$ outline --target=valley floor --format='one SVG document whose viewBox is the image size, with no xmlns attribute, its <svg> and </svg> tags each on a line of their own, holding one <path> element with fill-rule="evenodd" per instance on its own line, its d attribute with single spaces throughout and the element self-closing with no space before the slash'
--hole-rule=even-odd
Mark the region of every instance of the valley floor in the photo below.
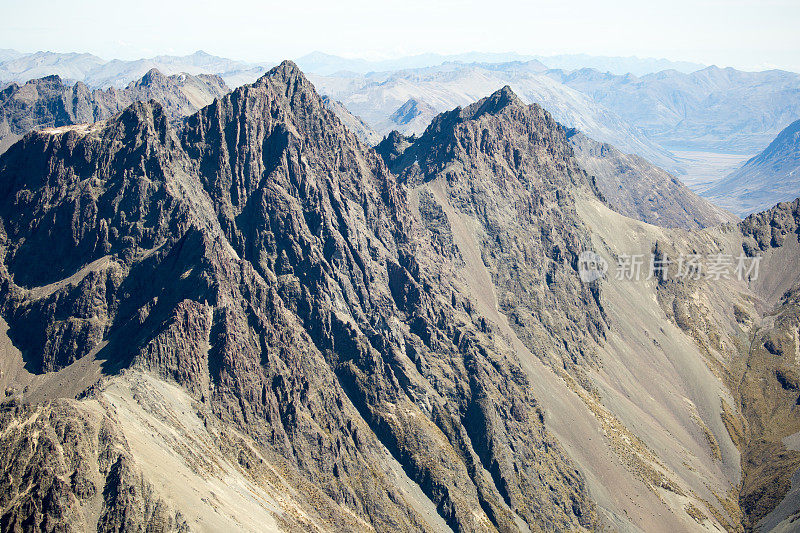
<svg viewBox="0 0 800 533">
<path fill-rule="evenodd" d="M 723 179 L 749 159 L 756 154 L 723 153 L 696 151 L 684 151 L 672 150 L 685 170 L 685 173 L 678 176 L 680 180 L 694 192 L 701 195 L 719 180 Z"/>
</svg>

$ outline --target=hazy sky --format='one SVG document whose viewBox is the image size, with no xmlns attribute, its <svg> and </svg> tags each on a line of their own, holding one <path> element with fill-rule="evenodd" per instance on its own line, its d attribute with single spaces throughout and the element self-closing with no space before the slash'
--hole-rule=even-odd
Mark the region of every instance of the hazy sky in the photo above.
<svg viewBox="0 0 800 533">
<path fill-rule="evenodd" d="M 375 0 L 306 1 L 298 0 L 269 1 L 141 0 L 114 2 L 95 0 L 1 0 L 0 47 L 20 50 L 87 51 L 105 58 L 130 59 L 161 54 L 185 54 L 201 49 L 214 54 L 253 61 L 295 58 L 314 50 L 352 57 L 383 58 L 427 52 L 454 53 L 473 51 L 536 54 L 579 53 L 666 58 L 745 68 L 781 67 L 800 71 L 800 0 L 680 0 L 649 2 L 645 0 L 557 0 L 518 2 L 495 0 L 480 2 L 469 0 L 413 0 L 386 2 Z"/>
</svg>

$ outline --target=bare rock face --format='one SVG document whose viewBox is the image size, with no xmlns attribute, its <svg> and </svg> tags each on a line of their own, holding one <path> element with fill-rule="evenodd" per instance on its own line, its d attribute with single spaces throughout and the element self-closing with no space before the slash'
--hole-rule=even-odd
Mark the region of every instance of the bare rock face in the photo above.
<svg viewBox="0 0 800 533">
<path fill-rule="evenodd" d="M 797 239 L 800 234 L 800 200 L 795 200 L 791 202 L 781 202 L 771 209 L 758 213 L 750 215 L 741 222 L 740 226 L 743 234 L 749 238 L 743 243 L 744 251 L 750 255 L 754 255 L 758 252 L 781 246 L 789 239 Z"/>
<path fill-rule="evenodd" d="M 439 115 L 419 139 L 392 133 L 373 150 L 347 128 L 293 63 L 285 62 L 251 85 L 243 86 L 178 123 L 163 105 L 139 102 L 100 122 L 31 132 L 0 157 L 0 379 L 7 388 L 0 415 L 0 520 L 5 530 L 187 531 L 197 526 L 248 529 L 230 510 L 248 508 L 270 520 L 249 520 L 249 529 L 420 531 L 582 531 L 622 523 L 630 507 L 610 506 L 604 472 L 624 482 L 627 491 L 652 491 L 648 506 L 670 514 L 664 524 L 720 524 L 735 531 L 783 521 L 796 496 L 790 476 L 800 465 L 792 440 L 799 434 L 797 345 L 798 304 L 795 286 L 799 210 L 797 201 L 733 224 L 696 233 L 651 227 L 610 211 L 596 181 L 584 171 L 565 130 L 538 106 L 524 106 L 508 87 L 470 106 Z M 631 246 L 659 255 L 704 248 L 766 255 L 766 279 L 723 284 L 657 279 L 626 288 L 614 280 L 580 281 L 579 256 L 594 244 L 611 258 Z M 632 365 L 648 363 L 624 343 L 656 358 L 678 352 L 682 356 L 642 373 Z M 668 372 L 681 360 L 703 376 L 703 388 Z M 625 406 L 636 401 L 656 408 L 640 428 Z M 650 383 L 653 370 L 669 377 L 667 400 Z M 635 305 L 652 315 L 639 322 L 624 315 Z M 659 525 L 640 515 L 630 523 Z M 147 86 L 162 83 L 154 72 Z"/>
<path fill-rule="evenodd" d="M 747 528 L 769 531 L 785 519 L 791 524 L 790 518 L 797 510 L 799 493 L 792 486 L 792 476 L 800 467 L 800 454 L 796 438 L 800 431 L 800 313 L 800 293 L 795 281 L 781 271 L 779 285 L 788 287 L 766 311 L 764 321 L 755 321 L 744 313 L 736 313 L 735 318 L 747 335 L 747 341 L 740 346 L 742 365 L 734 368 L 735 393 L 740 405 L 744 423 L 740 429 L 731 423 L 729 430 L 732 434 L 738 433 L 738 444 L 742 454 L 742 484 L 739 499 Z M 782 203 L 766 211 L 748 216 L 739 225 L 743 236 L 742 249 L 747 256 L 777 254 L 796 249 L 800 240 L 800 199 Z"/>
<path fill-rule="evenodd" d="M 125 89 L 91 90 L 80 81 L 70 88 L 56 75 L 30 81 L 21 86 L 12 83 L 0 91 L 0 154 L 29 130 L 95 122 L 112 116 L 137 101 L 156 100 L 161 104 L 172 122 L 176 122 L 230 91 L 223 80 L 217 76 L 204 74 L 196 76 L 185 74 L 166 76 L 153 68 L 141 79 L 128 85 Z"/>
<path fill-rule="evenodd" d="M 755 528 L 781 501 L 790 492 L 792 475 L 800 468 L 800 451 L 786 445 L 785 439 L 800 431 L 800 365 L 794 356 L 796 339 L 800 325 L 800 296 L 796 290 L 784 296 L 771 314 L 774 318 L 771 324 L 754 330 L 752 343 L 746 351 L 746 366 L 738 389 L 744 418 L 747 422 L 741 443 L 743 480 L 740 496 L 740 504 L 750 527 Z"/>
<path fill-rule="evenodd" d="M 500 306 L 518 335 L 536 355 L 556 367 L 583 365 L 592 361 L 591 344 L 604 337 L 607 325 L 600 301 L 598 286 L 583 284 L 578 277 L 578 255 L 589 246 L 589 233 L 575 211 L 573 191 L 582 189 L 592 195 L 599 195 L 595 185 L 576 161 L 563 129 L 539 105 L 525 106 L 507 86 L 473 105 L 438 115 L 419 139 L 408 139 L 392 134 L 377 148 L 394 171 L 411 186 L 428 183 L 441 183 L 453 208 L 480 221 L 482 260 L 501 292 L 498 296 Z"/>
<path fill-rule="evenodd" d="M 190 117 L 176 133 L 163 106 L 139 102 L 104 122 L 31 134 L 0 157 L 0 217 L 3 231 L 2 314 L 30 372 L 62 371 L 77 361 L 97 360 L 107 374 L 132 367 L 175 381 L 224 425 L 252 439 L 260 452 L 287 466 L 287 478 L 319 488 L 332 517 L 354 516 L 380 531 L 435 529 L 424 509 L 433 508 L 442 523 L 457 531 L 566 530 L 592 527 L 597 518 L 581 475 L 545 427 L 534 393 L 516 358 L 497 343 L 447 277 L 419 266 L 459 261 L 435 205 L 428 205 L 430 227 L 439 227 L 440 241 L 432 244 L 410 214 L 404 189 L 375 152 L 367 148 L 333 115 L 294 64 L 285 61 L 252 85 L 241 87 Z M 489 182 L 504 209 L 514 209 L 524 221 L 540 216 L 545 222 L 531 245 L 545 254 L 545 265 L 525 253 L 521 225 L 502 226 L 486 196 L 467 196 L 468 179 L 456 171 L 452 177 L 454 199 L 484 216 L 494 273 L 502 287 L 526 282 L 536 290 L 520 302 L 504 300 L 509 310 L 567 315 L 568 336 L 602 335 L 604 324 L 598 297 L 571 279 L 580 244 L 569 196 L 570 186 L 589 186 L 585 174 L 574 165 L 562 132 L 543 110 L 508 104 L 513 95 L 501 93 L 465 111 L 441 117 L 426 138 L 431 170 L 444 171 L 444 154 L 487 154 L 478 160 L 514 185 L 510 190 Z M 109 490 L 98 530 L 112 529 L 131 513 L 160 520 L 172 529 L 181 525 L 146 500 L 129 501 L 130 491 Z M 545 288 L 555 280 L 581 295 L 572 301 Z M 515 274 L 504 249 L 530 259 Z M 395 482 L 399 474 L 422 491 L 420 501 Z M 13 521 L 36 520 L 35 510 L 28 506 L 13 512 Z M 63 506 L 73 492 L 64 489 L 52 498 Z M 505 113 L 517 117 L 506 139 Z M 49 490 L 51 483 L 42 478 L 36 490 Z M 319 506 L 305 500 L 309 512 Z"/>
</svg>

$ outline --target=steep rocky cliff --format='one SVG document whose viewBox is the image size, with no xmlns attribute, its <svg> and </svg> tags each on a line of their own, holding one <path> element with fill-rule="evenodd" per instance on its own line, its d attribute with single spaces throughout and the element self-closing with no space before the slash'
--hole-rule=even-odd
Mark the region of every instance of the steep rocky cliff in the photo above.
<svg viewBox="0 0 800 533">
<path fill-rule="evenodd" d="M 584 473 L 602 514 L 611 523 L 631 521 L 647 531 L 715 527 L 736 531 L 752 527 L 777 505 L 782 511 L 771 518 L 774 526 L 797 508 L 788 491 L 796 460 L 780 439 L 794 435 L 796 409 L 783 396 L 772 364 L 750 368 L 759 356 L 744 349 L 770 322 L 780 291 L 797 286 L 798 261 L 795 216 L 788 205 L 733 226 L 729 224 L 703 232 L 662 229 L 632 221 L 611 211 L 599 189 L 621 176 L 606 173 L 594 178 L 582 170 L 582 154 L 559 125 L 537 106 L 523 106 L 508 87 L 471 106 L 439 115 L 419 139 L 390 134 L 376 149 L 409 188 L 412 207 L 437 250 L 456 259 L 452 275 L 476 304 L 476 308 L 507 340 L 540 390 L 544 408 L 553 415 L 546 421 Z M 730 263 L 730 274 L 716 280 L 703 269 L 700 279 L 677 275 L 679 259 L 693 254 L 707 260 L 721 253 Z M 695 228 L 711 211 L 667 198 L 651 208 Z M 579 253 L 588 249 L 599 253 L 610 266 L 600 279 L 584 285 L 579 280 Z M 737 279 L 733 274 L 734 260 L 744 252 L 749 258 L 765 252 L 760 278 Z M 651 194 L 653 180 L 663 184 L 668 178 L 636 175 L 630 196 Z M 630 279 L 619 275 L 619 265 L 633 257 L 641 257 L 641 275 Z M 541 378 L 542 369 L 529 361 L 530 356 L 544 361 L 563 379 L 562 385 Z M 670 265 L 670 280 L 652 274 L 650 259 Z M 632 505 L 604 493 L 609 478 Z M 560 386 L 570 388 L 583 405 L 571 406 Z M 776 419 L 767 419 L 778 405 L 784 414 Z M 768 382 L 763 391 L 746 384 Z M 604 165 L 610 164 L 609 154 L 598 154 Z M 781 450 L 773 460 L 764 450 Z M 648 501 L 647 489 L 658 497 Z"/>
<path fill-rule="evenodd" d="M 591 361 L 592 341 L 602 339 L 607 326 L 596 287 L 582 284 L 577 275 L 579 253 L 588 248 L 589 231 L 575 212 L 574 195 L 576 191 L 599 194 L 592 179 L 578 165 L 562 128 L 539 105 L 525 106 L 508 87 L 472 105 L 437 116 L 421 137 L 406 147 L 399 136 L 390 136 L 377 148 L 394 171 L 409 185 L 425 183 L 440 184 L 446 192 L 447 202 L 466 215 L 475 218 L 480 225 L 481 257 L 499 290 L 499 304 L 517 332 L 533 352 L 558 367 Z"/>
</svg>

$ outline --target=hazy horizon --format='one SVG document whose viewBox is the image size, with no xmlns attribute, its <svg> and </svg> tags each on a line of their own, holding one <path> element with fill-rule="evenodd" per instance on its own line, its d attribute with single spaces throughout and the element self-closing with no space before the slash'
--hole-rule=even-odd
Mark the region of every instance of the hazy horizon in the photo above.
<svg viewBox="0 0 800 533">
<path fill-rule="evenodd" d="M 252 0 L 235 0 L 222 7 L 210 1 L 165 3 L 146 0 L 120 7 L 93 0 L 67 4 L 40 0 L 6 6 L 0 28 L 0 47 L 21 51 L 88 52 L 105 59 L 129 60 L 160 55 L 188 55 L 200 49 L 214 55 L 252 62 L 273 62 L 288 58 L 295 59 L 316 51 L 352 59 L 381 60 L 431 53 L 447 55 L 471 52 L 551 56 L 565 54 L 663 59 L 756 70 L 772 68 L 800 71 L 800 41 L 796 29 L 800 24 L 800 4 L 786 0 L 757 1 L 681 0 L 665 5 L 648 5 L 626 0 L 611 5 L 582 0 L 565 5 L 545 0 L 521 5 L 502 0 L 492 4 L 491 10 L 475 1 L 430 3 L 414 0 L 400 4 L 379 5 L 361 0 L 349 0 L 332 6 L 317 0 L 303 3 L 259 3 Z"/>
</svg>

